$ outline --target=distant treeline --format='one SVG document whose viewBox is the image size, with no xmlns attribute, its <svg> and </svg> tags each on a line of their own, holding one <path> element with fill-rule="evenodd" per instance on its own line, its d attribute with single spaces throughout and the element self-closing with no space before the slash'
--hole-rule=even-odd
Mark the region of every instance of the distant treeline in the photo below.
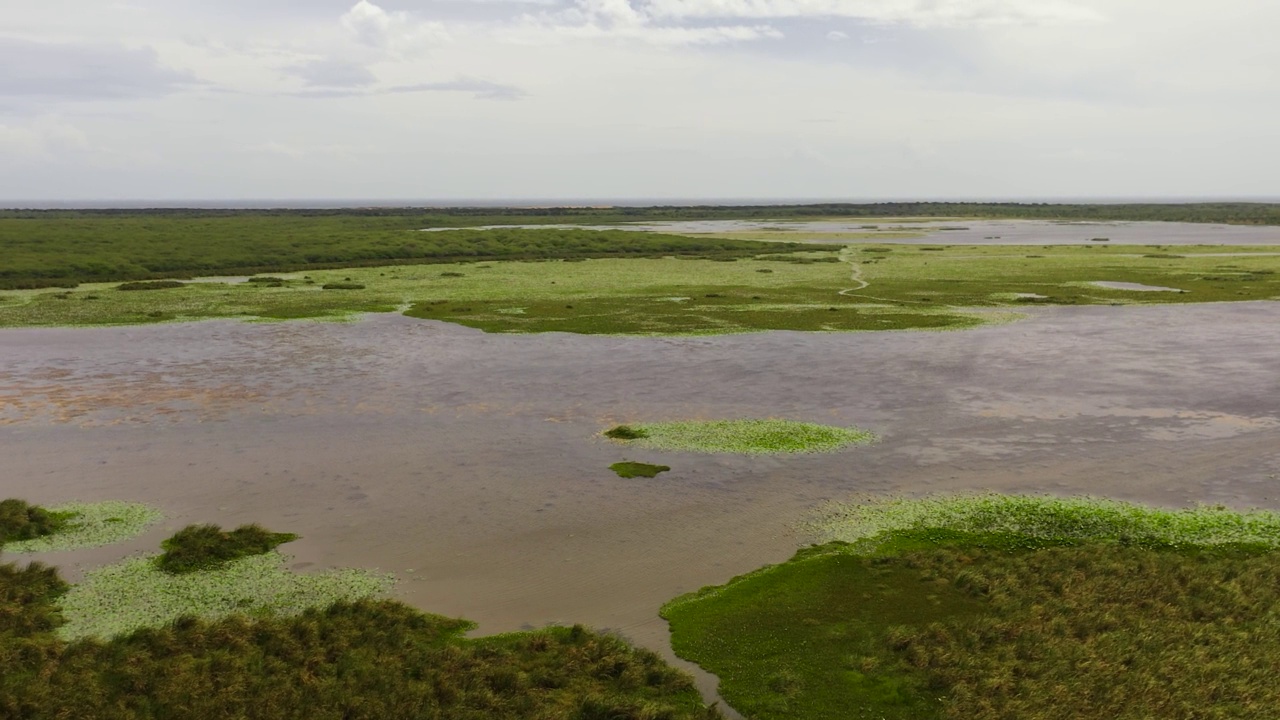
<svg viewBox="0 0 1280 720">
<path fill-rule="evenodd" d="M 831 217 L 975 217 L 1117 221 L 1165 221 L 1267 225 L 1280 224 L 1280 203 L 1240 202 L 1084 204 L 953 202 L 885 202 L 877 203 L 827 203 L 798 205 L 599 207 L 509 207 L 395 208 L 385 207 L 318 209 L 186 209 L 0 210 L 0 218 L 61 219 L 108 217 L 202 218 L 251 217 L 344 218 L 380 219 L 389 227 L 460 227 L 489 224 L 582 222 L 605 223 L 656 220 L 769 219 Z"/>
<path fill-rule="evenodd" d="M 205 275 L 231 275 L 341 267 L 496 259 L 564 259 L 680 255 L 727 259 L 774 251 L 783 245 L 717 238 L 692 238 L 617 230 L 535 229 L 464 230 L 439 232 L 417 232 L 427 223 L 407 216 L 364 217 L 353 215 L 325 215 L 238 213 L 199 215 L 163 212 L 158 214 L 55 214 L 38 218 L 0 218 L 0 290 L 74 285 L 85 282 L 127 281 Z"/>
<path fill-rule="evenodd" d="M 1280 204 L 1229 203 L 1088 205 L 992 203 L 878 203 L 753 206 L 562 208 L 367 208 L 300 210 L 0 210 L 0 289 L 72 286 L 80 282 L 141 280 L 215 274 L 242 274 L 412 262 L 448 262 L 487 259 L 556 259 L 679 254 L 727 258 L 758 253 L 760 245 L 741 241 L 610 231 L 509 229 L 456 232 L 417 232 L 425 228 L 461 228 L 495 224 L 610 223 L 665 220 L 848 217 L 975 217 L 1113 221 L 1142 220 L 1248 224 L 1280 224 Z"/>
</svg>

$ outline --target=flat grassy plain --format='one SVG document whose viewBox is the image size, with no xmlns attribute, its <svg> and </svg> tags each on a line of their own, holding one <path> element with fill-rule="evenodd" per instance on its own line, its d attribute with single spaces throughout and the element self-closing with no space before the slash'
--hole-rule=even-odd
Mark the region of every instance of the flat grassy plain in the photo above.
<svg viewBox="0 0 1280 720">
<path fill-rule="evenodd" d="M 967 313 L 972 308 L 1015 310 L 1037 304 L 1123 304 L 1213 302 L 1280 298 L 1280 253 L 1267 247 L 1108 247 L 1100 245 L 1039 247 L 981 246 L 850 245 L 842 250 L 778 248 L 756 244 L 745 258 L 650 257 L 384 266 L 273 274 L 280 281 L 239 283 L 195 282 L 176 288 L 125 292 L 114 283 L 85 284 L 73 290 L 13 290 L 0 292 L 0 327 L 138 324 L 214 318 L 273 320 L 305 318 L 340 319 L 357 313 L 404 311 L 410 316 L 452 322 L 492 332 L 521 333 L 557 331 L 590 334 L 714 334 L 779 329 L 819 331 L 964 328 L 1008 316 Z M 1100 287 L 1093 282 L 1118 282 L 1174 288 L 1182 292 L 1129 290 Z"/>
<path fill-rule="evenodd" d="M 855 538 L 804 549 L 794 559 L 672 601 L 662 611 L 671 624 L 676 653 L 719 675 L 724 698 L 749 718 L 873 718 L 981 720 L 988 718 L 1272 718 L 1280 693 L 1272 679 L 1280 644 L 1280 519 L 1275 513 L 1239 514 L 1220 508 L 1170 512 L 1108 501 L 988 496 L 848 506 L 823 520 L 831 533 Z"/>
</svg>

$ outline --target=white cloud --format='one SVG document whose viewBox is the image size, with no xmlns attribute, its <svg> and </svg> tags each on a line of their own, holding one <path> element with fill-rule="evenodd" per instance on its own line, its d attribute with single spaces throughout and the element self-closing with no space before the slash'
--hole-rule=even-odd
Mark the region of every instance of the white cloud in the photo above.
<svg viewBox="0 0 1280 720">
<path fill-rule="evenodd" d="M 574 0 L 574 5 L 564 10 L 524 16 L 521 22 L 497 32 L 499 38 L 520 43 L 541 44 L 558 42 L 566 39 L 587 40 L 621 40 L 661 46 L 710 45 L 782 38 L 783 33 L 768 25 L 686 25 L 662 23 L 628 0 Z"/>
<path fill-rule="evenodd" d="M 405 12 L 389 12 L 368 0 L 359 0 L 340 20 L 342 26 L 354 40 L 366 46 L 389 52 L 396 53 L 418 50 L 429 45 L 449 40 L 449 32 L 443 23 L 417 20 Z"/>
<path fill-rule="evenodd" d="M 1095 9 L 1069 0 L 636 0 L 641 12 L 650 17 L 662 19 L 723 18 L 790 18 L 843 17 L 882 23 L 900 23 L 929 26 L 1078 23 L 1099 21 L 1103 18 Z"/>
<path fill-rule="evenodd" d="M 831 41 L 838 42 L 849 40 L 849 36 L 847 33 L 840 31 L 831 31 L 827 33 L 826 38 Z"/>
</svg>

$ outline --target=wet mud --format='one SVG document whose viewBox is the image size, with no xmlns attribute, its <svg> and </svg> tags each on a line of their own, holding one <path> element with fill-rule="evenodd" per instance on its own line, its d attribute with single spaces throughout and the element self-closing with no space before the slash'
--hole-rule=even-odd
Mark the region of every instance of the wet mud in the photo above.
<svg viewBox="0 0 1280 720">
<path fill-rule="evenodd" d="M 299 570 L 353 565 L 398 573 L 397 597 L 425 610 L 475 619 L 484 634 L 572 621 L 614 630 L 670 656 L 660 605 L 676 595 L 788 558 L 804 540 L 792 527 L 822 502 L 864 494 L 986 490 L 1100 495 L 1172 506 L 1209 503 L 1280 508 L 1280 302 L 1172 306 L 1033 308 L 1025 321 L 958 332 L 791 333 L 660 339 L 569 335 L 490 335 L 454 325 L 387 314 L 349 323 L 251 324 L 219 321 L 146 327 L 0 330 L 0 447 L 3 493 L 45 504 L 112 499 L 147 501 L 164 509 L 168 520 L 147 535 L 120 546 L 42 556 L 75 578 L 85 568 L 151 549 L 173 529 L 192 522 L 257 523 L 304 536 L 287 547 Z M 765 458 L 654 452 L 619 448 L 595 435 L 620 422 L 772 416 L 868 428 L 881 435 L 877 443 L 830 455 Z M 673 467 L 655 479 L 617 477 L 608 466 L 624 459 Z"/>
</svg>

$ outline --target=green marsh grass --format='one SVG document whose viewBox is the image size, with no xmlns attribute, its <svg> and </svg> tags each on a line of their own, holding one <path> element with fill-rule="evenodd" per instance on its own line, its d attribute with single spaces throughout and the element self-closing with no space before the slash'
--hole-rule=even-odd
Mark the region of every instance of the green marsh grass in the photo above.
<svg viewBox="0 0 1280 720">
<path fill-rule="evenodd" d="M 215 569 L 240 558 L 266 553 L 280 545 L 298 539 L 297 535 L 290 533 L 273 533 L 255 524 L 242 526 L 230 531 L 223 531 L 217 524 L 187 526 L 162 542 L 163 553 L 156 559 L 156 566 L 163 571 L 176 574 Z"/>
<path fill-rule="evenodd" d="M 807 528 L 829 543 L 802 550 L 791 560 L 673 600 L 664 607 L 677 654 L 719 675 L 724 699 L 750 718 L 866 718 L 912 720 L 1215 718 L 1257 720 L 1273 717 L 1280 693 L 1272 678 L 1280 641 L 1280 515 L 1265 511 L 1240 513 L 1217 507 L 1170 511 L 1103 499 L 982 495 L 835 504 Z"/>
<path fill-rule="evenodd" d="M 163 514 L 157 509 L 143 504 L 114 501 L 93 503 L 70 503 L 51 508 L 47 511 L 64 519 L 63 524 L 51 534 L 31 539 L 4 543 L 4 551 L 12 553 L 31 553 L 69 550 L 107 545 L 126 540 L 142 533 L 149 527 L 163 519 Z"/>
<path fill-rule="evenodd" d="M 419 717 L 500 720 L 570 718 L 714 720 L 721 714 L 704 706 L 691 678 L 652 653 L 577 625 L 473 639 L 462 637 L 475 623 L 422 613 L 394 601 L 373 599 L 388 590 L 390 577 L 352 570 L 300 576 L 285 569 L 283 557 L 274 551 L 230 561 L 219 568 L 175 575 L 158 570 L 153 558 L 137 558 L 90 572 L 83 583 L 69 587 L 54 569 L 40 564 L 0 564 L 0 718 L 209 718 L 359 720 Z M 33 518 L 31 506 L 6 503 L 4 520 L 25 534 Z"/>
<path fill-rule="evenodd" d="M 621 438 L 609 434 L 619 432 L 617 427 L 604 434 L 617 442 L 655 450 L 750 454 L 784 454 L 836 452 L 853 445 L 868 443 L 876 439 L 873 433 L 855 428 L 837 427 L 779 419 L 742 419 L 734 420 L 661 422 L 623 426 L 639 436 L 631 439 Z"/>
<path fill-rule="evenodd" d="M 117 290 L 124 291 L 143 291 L 173 289 L 187 286 L 182 281 L 168 280 L 157 280 L 155 281 L 138 281 L 122 283 L 116 287 Z"/>
<path fill-rule="evenodd" d="M 579 258 L 580 262 L 487 261 L 484 272 L 468 272 L 477 265 L 404 265 L 308 271 L 312 284 L 287 275 L 282 283 L 192 283 L 175 292 L 104 292 L 115 285 L 89 283 L 71 291 L 14 290 L 0 298 L 0 326 L 117 325 L 233 317 L 249 319 L 346 319 L 358 313 L 406 310 L 408 316 L 454 323 L 494 333 L 568 332 L 586 334 L 693 335 L 785 330 L 829 332 L 919 329 L 961 329 L 988 323 L 991 318 L 970 311 L 1045 305 L 1188 303 L 1280 299 L 1280 254 L 1268 247 L 1184 246 L 1176 259 L 1148 257 L 1152 246 L 1114 247 L 1103 253 L 1094 245 L 1038 247 L 996 246 L 953 246 L 945 253 L 907 244 L 869 260 L 856 244 L 843 253 L 806 246 L 797 251 L 728 255 L 726 263 L 692 256 Z M 1099 287 L 1096 280 L 1178 288 L 1184 293 L 1157 293 Z M 365 285 L 364 289 L 323 292 L 322 285 Z M 1226 262 L 1217 253 L 1241 253 Z"/>
<path fill-rule="evenodd" d="M 32 505 L 23 500 L 10 498 L 0 501 L 0 547 L 9 542 L 28 541 L 51 535 L 63 528 L 69 519 L 69 515 L 50 511 L 38 506 Z"/>
</svg>

